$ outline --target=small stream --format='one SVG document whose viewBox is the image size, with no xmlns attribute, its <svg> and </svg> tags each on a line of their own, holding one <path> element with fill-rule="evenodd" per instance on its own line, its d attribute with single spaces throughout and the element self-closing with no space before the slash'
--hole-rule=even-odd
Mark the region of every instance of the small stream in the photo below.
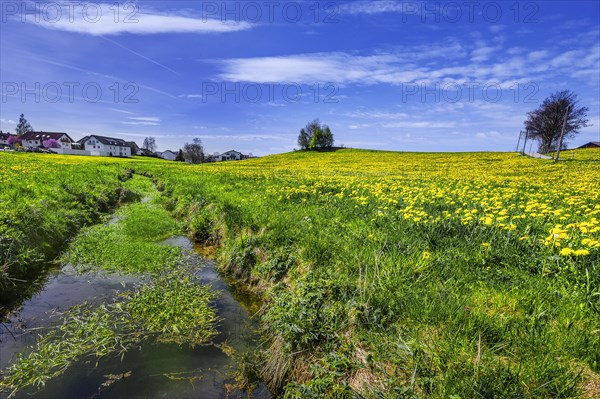
<svg viewBox="0 0 600 399">
<path fill-rule="evenodd" d="M 201 283 L 211 285 L 217 294 L 215 304 L 220 321 L 217 328 L 219 333 L 213 340 L 213 344 L 193 348 L 178 345 L 152 342 L 126 352 L 123 358 L 102 358 L 97 362 L 92 356 L 72 366 L 62 375 L 53 379 L 41 390 L 30 389 L 19 392 L 15 397 L 63 399 L 74 398 L 231 398 L 251 396 L 246 393 L 230 389 L 226 385 L 234 383 L 231 372 L 236 366 L 234 359 L 218 347 L 225 344 L 239 353 L 254 349 L 258 338 L 255 332 L 256 325 L 246 310 L 252 308 L 252 303 L 244 303 L 246 295 L 238 295 L 223 279 L 212 261 L 200 256 L 193 243 L 186 237 L 180 236 L 165 240 L 163 244 L 181 247 L 190 252 L 189 260 L 193 265 Z M 135 285 L 143 281 L 144 276 L 124 275 L 99 271 L 79 274 L 69 265 L 64 265 L 60 270 L 52 272 L 42 289 L 10 316 L 10 323 L 0 327 L 0 369 L 6 368 L 14 359 L 16 355 L 35 343 L 38 329 L 59 322 L 58 313 L 83 302 L 98 304 L 109 300 L 120 292 L 133 289 Z M 253 398 L 270 398 L 269 390 L 262 384 L 251 393 Z M 125 378 L 114 378 L 111 383 L 107 375 L 116 375 Z M 6 398 L 8 393 L 1 393 L 0 398 Z"/>
</svg>

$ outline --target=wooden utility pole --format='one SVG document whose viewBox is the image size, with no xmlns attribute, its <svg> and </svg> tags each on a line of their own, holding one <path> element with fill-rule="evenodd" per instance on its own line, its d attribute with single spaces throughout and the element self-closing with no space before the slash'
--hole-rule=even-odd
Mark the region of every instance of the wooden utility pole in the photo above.
<svg viewBox="0 0 600 399">
<path fill-rule="evenodd" d="M 522 133 L 524 132 L 520 131 L 518 141 L 515 152 L 518 152 L 520 142 L 522 135 Z"/>
<path fill-rule="evenodd" d="M 527 129 L 525 133 L 525 138 L 522 152 L 523 156 L 525 153 L 526 146 L 528 135 L 528 131 Z"/>
<path fill-rule="evenodd" d="M 563 125 L 561 133 L 559 140 L 558 147 L 556 153 L 555 160 L 554 160 L 556 163 L 559 159 L 560 152 L 562 145 L 563 138 L 566 126 L 567 119 L 569 111 L 569 106 L 567 106 L 567 109 L 564 118 Z"/>
</svg>

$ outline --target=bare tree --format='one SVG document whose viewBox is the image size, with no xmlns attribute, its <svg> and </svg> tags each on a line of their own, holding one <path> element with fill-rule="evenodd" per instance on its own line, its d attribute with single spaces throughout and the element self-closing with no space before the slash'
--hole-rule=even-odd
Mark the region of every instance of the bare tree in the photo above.
<svg viewBox="0 0 600 399">
<path fill-rule="evenodd" d="M 577 95 L 569 90 L 563 90 L 555 93 L 546 98 L 538 108 L 528 113 L 524 125 L 528 133 L 527 138 L 539 141 L 539 153 L 546 153 L 554 151 L 558 149 L 561 133 L 564 124 L 564 137 L 561 147 L 566 148 L 566 139 L 571 138 L 578 134 L 580 128 L 588 126 L 588 121 L 587 117 L 588 107 L 578 107 Z"/>
<path fill-rule="evenodd" d="M 184 146 L 183 151 L 183 155 L 186 162 L 194 163 L 195 164 L 204 162 L 204 150 L 202 144 L 201 139 L 197 138 L 194 138 L 191 144 L 187 142 Z"/>
<path fill-rule="evenodd" d="M 156 142 L 154 137 L 153 137 L 150 136 L 145 138 L 143 144 L 143 148 L 149 151 L 154 152 L 156 151 L 157 145 L 156 147 Z"/>
</svg>

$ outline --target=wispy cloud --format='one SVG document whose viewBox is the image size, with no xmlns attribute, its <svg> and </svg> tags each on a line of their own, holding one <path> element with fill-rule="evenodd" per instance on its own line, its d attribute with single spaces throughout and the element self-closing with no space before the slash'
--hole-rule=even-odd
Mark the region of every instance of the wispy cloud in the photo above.
<svg viewBox="0 0 600 399">
<path fill-rule="evenodd" d="M 381 84 L 440 83 L 461 85 L 467 82 L 477 82 L 481 84 L 491 81 L 503 85 L 515 82 L 535 82 L 555 76 L 569 76 L 582 79 L 590 79 L 593 72 L 600 64 L 598 45 L 566 52 L 543 50 L 522 53 L 514 48 L 504 53 L 501 46 L 489 46 L 482 42 L 468 45 L 448 41 L 443 44 L 400 47 L 374 52 L 368 55 L 345 52 L 311 53 L 272 57 L 239 58 L 220 61 L 223 70 L 217 77 L 223 80 L 236 82 L 313 84 L 317 82 L 330 82 L 342 85 L 348 84 L 367 85 Z"/>
<path fill-rule="evenodd" d="M 497 139 L 502 138 L 502 134 L 501 134 L 497 131 L 489 131 L 485 132 L 479 132 L 475 133 L 475 137 L 479 139 L 486 139 L 484 140 Z"/>
<path fill-rule="evenodd" d="M 500 49 L 497 47 L 487 46 L 483 45 L 474 49 L 471 53 L 471 60 L 474 62 L 480 62 L 487 61 L 490 57 L 491 54 Z"/>
<path fill-rule="evenodd" d="M 374 119 L 405 119 L 410 116 L 406 113 L 391 112 L 379 111 L 354 111 L 341 114 L 344 116 L 353 118 Z"/>
<path fill-rule="evenodd" d="M 386 123 L 381 126 L 387 128 L 409 128 L 413 129 L 428 128 L 452 128 L 457 126 L 456 122 L 445 122 L 423 121 L 399 121 L 401 122 Z"/>
<path fill-rule="evenodd" d="M 16 125 L 16 122 L 13 120 L 7 119 L 9 120 L 2 118 L 0 118 L 0 122 L 7 124 Z"/>
<path fill-rule="evenodd" d="M 195 94 L 191 93 L 193 94 L 183 94 L 178 97 L 193 99 L 196 98 L 203 98 L 202 94 Z"/>
<path fill-rule="evenodd" d="M 406 2 L 402 2 L 394 0 L 384 0 L 362 1 L 363 0 L 346 3 L 340 6 L 340 11 L 343 12 L 353 14 L 370 14 L 393 13 L 403 12 L 407 7 L 411 5 Z M 414 3 L 412 5 L 414 8 Z"/>
<path fill-rule="evenodd" d="M 121 123 L 124 124 L 129 125 L 133 125 L 152 126 L 156 126 L 160 125 L 159 123 L 151 122 L 145 122 L 141 121 L 137 122 L 125 121 Z"/>
<path fill-rule="evenodd" d="M 348 128 L 352 130 L 362 129 L 364 128 L 368 128 L 371 126 L 368 124 L 350 124 L 352 125 L 348 125 Z"/>
<path fill-rule="evenodd" d="M 121 123 L 128 125 L 137 125 L 152 126 L 156 126 L 160 125 L 160 121 L 161 121 L 159 117 L 130 117 L 129 116 L 128 121 L 124 121 Z"/>
<path fill-rule="evenodd" d="M 101 36 L 102 39 L 107 41 L 141 58 L 145 60 L 166 70 L 175 74 L 178 74 L 178 72 L 159 62 L 136 51 L 117 42 Z"/>
<path fill-rule="evenodd" d="M 136 115 L 134 114 L 136 113 L 128 111 L 115 108 L 111 108 L 109 109 L 115 112 L 126 114 L 132 115 Z"/>
<path fill-rule="evenodd" d="M 238 22 L 233 22 L 207 18 L 198 18 L 168 13 L 139 9 L 140 5 L 136 3 L 128 3 L 129 9 L 120 10 L 120 15 L 115 13 L 115 4 L 74 3 L 73 8 L 63 10 L 69 17 L 58 18 L 54 15 L 49 15 L 42 18 L 27 18 L 26 22 L 48 29 L 59 30 L 95 36 L 125 34 L 125 33 L 141 35 L 172 33 L 195 33 L 199 34 L 232 32 L 250 29 L 253 25 L 244 21 Z M 48 13 L 55 10 L 48 10 L 39 5 L 39 12 Z M 126 5 L 119 5 L 120 9 Z M 94 4 L 91 8 L 88 4 Z"/>
<path fill-rule="evenodd" d="M 160 118 L 158 117 L 130 117 L 129 119 L 141 121 L 158 122 L 160 122 Z"/>
<path fill-rule="evenodd" d="M 359 55 L 345 52 L 311 53 L 285 56 L 227 59 L 220 61 L 225 71 L 218 76 L 223 80 L 261 83 L 284 82 L 307 83 L 324 82 L 370 84 L 410 82 L 428 77 L 428 70 L 423 67 L 417 67 L 414 63 L 421 60 L 426 61 L 442 57 L 445 61 L 467 55 L 462 46 L 455 42 L 450 41 L 443 44 L 400 47 L 367 55 Z"/>
</svg>

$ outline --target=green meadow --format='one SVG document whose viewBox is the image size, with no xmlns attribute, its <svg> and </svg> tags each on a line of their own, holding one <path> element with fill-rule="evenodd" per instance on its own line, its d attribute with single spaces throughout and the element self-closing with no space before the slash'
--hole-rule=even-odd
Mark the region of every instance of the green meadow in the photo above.
<svg viewBox="0 0 600 399">
<path fill-rule="evenodd" d="M 140 158 L 119 159 L 28 154 L 0 154 L 0 284 L 5 310 L 27 297 L 27 288 L 54 261 L 70 262 L 83 270 L 98 268 L 126 273 L 148 273 L 152 281 L 117 302 L 97 309 L 72 311 L 89 313 L 80 325 L 63 327 L 71 334 L 86 328 L 90 340 L 56 348 L 52 336 L 41 340 L 37 352 L 56 360 L 57 365 L 24 357 L 0 383 L 4 388 L 39 383 L 42 375 L 49 378 L 97 343 L 109 338 L 116 330 L 102 327 L 105 320 L 119 324 L 119 339 L 134 340 L 139 331 L 150 331 L 163 339 L 184 344 L 206 341 L 216 320 L 210 306 L 211 293 L 200 286 L 178 264 L 182 255 L 177 248 L 158 245 L 161 240 L 182 232 L 200 244 L 217 248 L 216 256 L 221 272 L 261 297 L 260 320 L 262 343 L 248 361 L 246 380 L 264 380 L 275 397 L 390 398 L 551 398 L 596 397 L 600 392 L 600 165 L 587 153 L 566 163 L 527 158 L 513 153 L 406 153 L 353 150 L 330 152 L 295 152 L 245 161 L 195 165 Z M 166 292 L 173 294 L 173 305 L 165 306 Z"/>
</svg>

